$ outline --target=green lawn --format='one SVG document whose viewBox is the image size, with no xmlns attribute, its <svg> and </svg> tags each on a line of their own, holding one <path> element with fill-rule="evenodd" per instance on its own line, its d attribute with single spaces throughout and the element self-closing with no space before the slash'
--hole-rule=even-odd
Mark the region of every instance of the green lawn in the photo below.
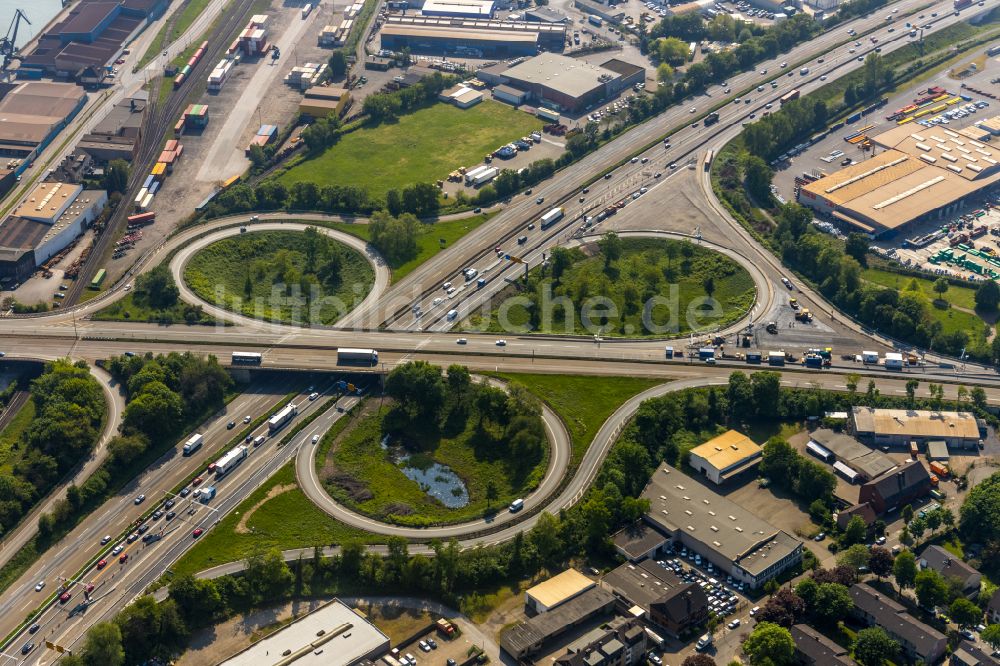
<svg viewBox="0 0 1000 666">
<path fill-rule="evenodd" d="M 402 451 L 400 441 L 392 440 L 393 452 L 383 448 L 383 420 L 390 407 L 370 401 L 350 428 L 345 431 L 324 459 L 317 457 L 318 473 L 331 497 L 356 511 L 386 522 L 417 526 L 463 522 L 477 518 L 520 497 L 537 487 L 544 475 L 548 451 L 537 460 L 524 464 L 506 455 L 503 443 L 477 430 L 474 406 L 465 421 L 448 424 L 429 435 L 410 434 L 406 441 L 410 467 L 425 469 L 435 463 L 446 465 L 458 475 L 468 492 L 467 505 L 451 508 L 425 491 L 421 484 L 407 477 L 391 456 Z M 487 501 L 486 488 L 491 480 L 496 487 L 497 498 Z"/>
<path fill-rule="evenodd" d="M 988 324 L 977 315 L 957 308 L 975 309 L 974 299 L 975 289 L 951 285 L 941 300 L 945 301 L 956 307 L 943 307 L 936 304 L 938 296 L 933 290 L 934 280 L 926 278 L 903 275 L 871 268 L 862 271 L 862 278 L 870 282 L 896 289 L 901 292 L 916 293 L 923 297 L 927 303 L 927 309 L 931 317 L 942 324 L 944 334 L 962 330 L 969 335 L 970 348 L 979 348 L 985 344 Z"/>
<path fill-rule="evenodd" d="M 464 322 L 465 329 L 498 332 L 536 332 L 558 334 L 592 335 L 599 332 L 607 337 L 673 336 L 695 330 L 710 329 L 737 321 L 749 310 L 755 300 L 755 285 L 748 272 L 729 257 L 690 242 L 649 238 L 627 238 L 621 240 L 622 256 L 607 267 L 597 244 L 570 250 L 571 263 L 558 282 L 553 281 L 551 271 L 543 266 L 532 271 L 526 297 L 511 286 L 504 292 L 504 296 L 518 296 L 522 301 L 503 299 L 485 321 L 481 315 L 475 315 Z M 590 306 L 597 298 L 609 298 L 615 306 L 603 312 Z M 707 295 L 705 284 L 710 277 L 713 286 L 714 307 L 704 300 Z"/>
<path fill-rule="evenodd" d="M 571 436 L 573 448 L 571 467 L 576 467 L 601 426 L 614 411 L 629 398 L 666 380 L 629 377 L 603 377 L 508 373 L 499 373 L 498 377 L 523 386 L 541 399 L 560 416 Z"/>
<path fill-rule="evenodd" d="M 223 323 L 204 313 L 199 306 L 193 306 L 180 300 L 171 308 L 163 310 L 153 309 L 146 303 L 141 303 L 137 301 L 134 291 L 93 314 L 91 319 L 105 321 L 175 322 L 193 324 L 214 325 Z"/>
<path fill-rule="evenodd" d="M 901 292 L 906 291 L 916 291 L 932 301 L 939 297 L 933 290 L 934 280 L 929 278 L 921 278 L 895 273 L 874 268 L 868 268 L 862 271 L 862 278 L 867 281 L 895 289 Z M 943 298 L 951 304 L 971 310 L 975 309 L 974 295 L 976 290 L 969 287 L 962 287 L 951 285 Z"/>
<path fill-rule="evenodd" d="M 541 120 L 503 104 L 488 99 L 471 108 L 463 110 L 449 104 L 437 103 L 401 117 L 395 122 L 360 129 L 343 136 L 339 142 L 317 157 L 299 163 L 281 176 L 280 180 L 290 187 L 294 182 L 311 181 L 321 185 L 352 185 L 366 187 L 371 197 L 382 198 L 387 190 L 419 182 L 432 182 L 444 178 L 455 169 L 480 163 L 485 155 L 502 145 L 543 127 Z"/>
<path fill-rule="evenodd" d="M 360 303 L 370 291 L 374 281 L 374 269 L 362 254 L 324 235 L 292 231 L 267 231 L 249 233 L 217 241 L 196 253 L 184 268 L 184 280 L 197 295 L 207 301 L 236 312 L 268 321 L 332 324 Z"/>
<path fill-rule="evenodd" d="M 29 398 L 5 428 L 0 433 L 0 474 L 10 474 L 15 463 L 20 460 L 23 449 L 15 447 L 19 442 L 22 435 L 35 417 L 36 409 L 34 401 Z"/>
<path fill-rule="evenodd" d="M 353 528 L 333 519 L 313 504 L 297 486 L 294 468 L 294 461 L 290 461 L 202 537 L 201 541 L 184 555 L 171 569 L 176 574 L 195 573 L 216 565 L 244 559 L 257 548 L 268 549 L 274 547 L 284 550 L 298 547 L 325 546 L 340 543 L 351 538 L 363 538 L 367 544 L 378 542 L 380 537 Z M 237 527 L 249 511 L 250 516 L 241 530 L 237 532 Z M 279 487 L 295 487 L 279 492 L 275 489 Z"/>
<path fill-rule="evenodd" d="M 467 218 L 421 225 L 417 238 L 417 256 L 399 265 L 391 265 L 393 283 L 400 280 L 440 251 L 450 246 L 456 241 L 490 219 L 495 213 L 484 213 Z M 366 240 L 370 242 L 370 231 L 367 224 L 331 223 L 322 225 L 342 231 Z M 442 238 L 446 243 L 441 243 Z"/>
</svg>

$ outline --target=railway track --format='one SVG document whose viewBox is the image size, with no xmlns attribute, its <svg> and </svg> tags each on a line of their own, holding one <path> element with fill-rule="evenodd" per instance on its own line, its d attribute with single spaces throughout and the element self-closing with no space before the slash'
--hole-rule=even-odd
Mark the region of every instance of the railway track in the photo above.
<svg viewBox="0 0 1000 666">
<path fill-rule="evenodd" d="M 163 104 L 153 103 L 146 120 L 139 154 L 132 164 L 127 188 L 120 203 L 112 214 L 72 287 L 67 293 L 65 301 L 67 306 L 75 304 L 99 267 L 107 258 L 108 252 L 112 245 L 121 235 L 131 210 L 131 203 L 155 163 L 168 132 L 184 107 L 197 91 L 197 81 L 202 81 L 227 47 L 229 36 L 248 20 L 252 10 L 253 0 L 235 0 L 234 6 L 226 8 L 224 21 L 207 39 L 209 45 L 204 56 L 195 66 L 180 87 L 172 92 Z M 150 95 L 151 100 L 158 99 L 159 87 L 167 83 L 161 76 Z"/>
</svg>

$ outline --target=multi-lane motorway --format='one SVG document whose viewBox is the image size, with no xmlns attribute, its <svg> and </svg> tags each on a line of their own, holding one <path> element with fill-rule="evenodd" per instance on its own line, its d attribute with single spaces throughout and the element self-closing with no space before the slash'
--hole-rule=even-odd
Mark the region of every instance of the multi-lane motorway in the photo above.
<svg viewBox="0 0 1000 666">
<path fill-rule="evenodd" d="M 456 536 L 465 546 L 503 540 L 532 525 L 539 508 L 557 511 L 577 501 L 592 480 L 615 436 L 643 399 L 685 387 L 723 383 L 733 367 L 724 362 L 714 368 L 686 360 L 665 361 L 662 341 L 605 341 L 572 337 L 506 336 L 506 346 L 499 347 L 495 335 L 466 335 L 461 345 L 443 316 L 451 308 L 466 316 L 501 289 L 523 267 L 498 264 L 493 247 L 512 248 L 513 239 L 544 210 L 556 204 L 567 207 L 566 219 L 546 232 L 536 230 L 524 249 L 532 262 L 557 244 L 571 241 L 584 215 L 599 203 L 647 185 L 645 197 L 655 199 L 686 171 L 686 160 L 720 147 L 739 130 L 742 123 L 794 87 L 807 92 L 861 65 L 855 58 L 874 48 L 866 33 L 876 35 L 885 53 L 910 41 L 903 30 L 889 35 L 882 11 L 849 23 L 727 82 L 731 94 L 716 85 L 707 95 L 670 110 L 628 132 L 536 187 L 532 197 L 516 196 L 493 218 L 358 310 L 356 330 L 290 327 L 227 317 L 237 325 L 196 329 L 202 339 L 192 340 L 192 328 L 92 321 L 79 319 L 124 293 L 124 282 L 98 302 L 47 316 L 0 320 L 3 351 L 12 357 L 47 359 L 65 356 L 93 361 L 114 352 L 189 349 L 226 358 L 233 349 L 261 350 L 269 367 L 336 371 L 337 346 L 367 346 L 380 350 L 379 372 L 414 358 L 441 364 L 462 362 L 472 369 L 662 377 L 673 381 L 629 400 L 606 422 L 572 479 L 559 488 L 569 460 L 565 430 L 551 412 L 545 414 L 553 449 L 546 481 L 530 498 L 523 522 L 505 514 L 489 525 L 483 521 L 416 533 L 375 523 L 330 501 L 315 478 L 311 437 L 326 430 L 342 413 L 331 409 L 279 450 L 272 439 L 220 483 L 218 499 L 188 515 L 186 504 L 156 544 L 132 544 L 128 562 L 120 565 L 115 557 L 100 573 L 90 568 L 80 581 L 95 584 L 93 605 L 70 618 L 81 592 L 65 605 L 54 603 L 37 619 L 41 627 L 32 640 L 72 645 L 92 623 L 109 617 L 147 587 L 193 544 L 193 528 L 210 529 L 220 514 L 230 510 L 293 456 L 304 488 L 319 506 L 339 519 L 371 531 L 419 538 Z M 290 385 L 242 395 L 201 429 L 211 445 L 192 458 L 182 458 L 175 449 L 94 514 L 40 560 L 0 599 L 0 630 L 11 632 L 63 577 L 70 577 L 98 557 L 102 535 L 121 535 L 141 513 L 217 455 L 233 433 L 224 429 L 228 419 L 258 414 L 275 404 Z M 906 378 L 945 382 L 951 395 L 958 383 L 983 385 L 991 401 L 1000 402 L 1000 380 L 991 368 L 970 367 L 962 371 L 932 363 L 901 376 L 848 364 L 820 373 L 784 368 L 784 385 L 845 389 L 845 372 L 857 372 L 888 393 L 903 393 Z M 783 269 L 719 208 L 703 174 L 699 174 L 704 206 L 732 228 L 726 250 L 752 268 L 758 287 L 758 321 L 788 302 L 778 283 Z M 431 307 L 444 281 L 454 281 L 463 267 L 488 268 L 485 289 L 462 288 L 440 309 Z M 856 343 L 854 351 L 872 345 L 865 333 L 847 323 L 831 321 L 815 328 L 816 345 L 824 339 Z M 954 17 L 949 1 L 920 9 L 937 29 L 991 8 L 996 1 Z M 183 231 L 150 256 L 142 268 L 149 269 L 175 249 L 192 244 L 207 228 Z M 694 119 L 719 104 L 720 122 L 710 129 L 691 125 Z M 895 25 L 917 10 L 920 0 L 900 0 Z M 829 312 L 829 306 L 809 291 L 795 295 L 818 311 Z M 55 654 L 36 647 L 26 661 L 50 664 Z M 862 45 L 856 54 L 847 54 L 848 29 L 857 30 Z M 28 637 L 20 632 L 4 650 L 18 649 Z M 414 303 L 432 315 L 420 321 L 412 316 Z M 300 398 L 304 415 L 321 404 Z M 753 99 L 750 105 L 731 102 L 736 95 Z M 146 504 L 134 505 L 133 496 L 146 493 Z M 43 578 L 49 585 L 38 594 L 33 586 Z M 389 278 L 384 269 L 380 273 L 379 294 Z M 178 273 L 189 253 L 172 265 Z M 670 150 L 659 141 L 670 132 Z M 805 77 L 797 72 L 802 65 L 811 69 Z M 545 197 L 544 207 L 535 203 L 535 196 Z M 592 190 L 579 202 L 583 186 Z M 600 176 L 615 166 L 610 179 Z M 777 75 L 777 89 L 767 83 Z M 235 222 L 219 221 L 211 229 Z"/>
</svg>

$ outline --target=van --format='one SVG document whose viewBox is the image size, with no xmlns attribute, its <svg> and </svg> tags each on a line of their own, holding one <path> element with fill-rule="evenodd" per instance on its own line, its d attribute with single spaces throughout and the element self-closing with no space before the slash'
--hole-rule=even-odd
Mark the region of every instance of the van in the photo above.
<svg viewBox="0 0 1000 666">
<path fill-rule="evenodd" d="M 512 501 L 509 506 L 509 510 L 511 513 L 515 513 L 519 511 L 523 508 L 524 504 L 524 500 L 519 498 Z"/>
<path fill-rule="evenodd" d="M 266 439 L 265 436 L 261 435 L 256 437 L 253 442 L 254 446 L 257 447 L 264 443 Z"/>
<path fill-rule="evenodd" d="M 707 633 L 700 637 L 696 644 L 695 649 L 700 652 L 705 650 L 711 645 L 713 641 L 713 637 L 711 633 Z"/>
<path fill-rule="evenodd" d="M 517 240 L 518 245 L 522 245 L 526 243 L 528 239 L 529 238 L 525 235 L 526 236 L 520 236 Z"/>
<path fill-rule="evenodd" d="M 447 319 L 450 321 L 455 319 L 456 318 L 458 314 L 457 310 L 453 309 L 447 313 Z"/>
</svg>

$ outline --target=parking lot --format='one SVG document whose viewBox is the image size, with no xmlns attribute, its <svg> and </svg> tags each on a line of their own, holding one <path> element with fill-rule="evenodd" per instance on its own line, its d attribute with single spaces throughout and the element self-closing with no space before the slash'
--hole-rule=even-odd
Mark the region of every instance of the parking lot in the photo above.
<svg viewBox="0 0 1000 666">
<path fill-rule="evenodd" d="M 477 645 L 463 633 L 450 639 L 440 632 L 432 630 L 399 648 L 394 648 L 391 654 L 405 666 L 414 666 L 419 663 L 430 664 L 437 666 L 454 666 L 468 659 L 470 649 Z"/>
</svg>

